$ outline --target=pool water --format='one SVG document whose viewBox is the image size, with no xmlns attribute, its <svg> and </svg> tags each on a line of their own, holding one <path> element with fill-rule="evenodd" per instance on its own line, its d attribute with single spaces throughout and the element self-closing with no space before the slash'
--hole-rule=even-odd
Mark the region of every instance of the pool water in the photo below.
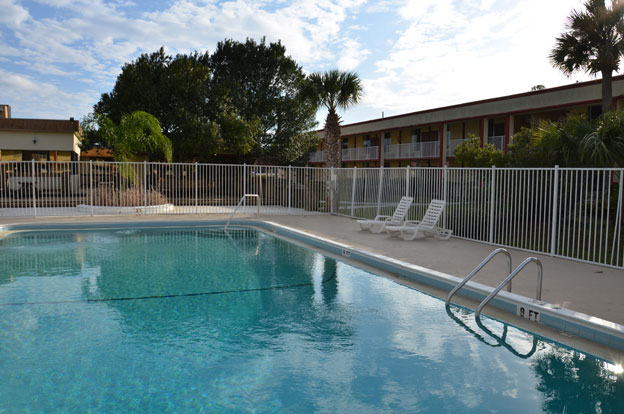
<svg viewBox="0 0 624 414">
<path fill-rule="evenodd" d="M 484 326 L 493 336 L 474 323 L 473 313 L 454 307 L 449 317 L 441 300 L 256 230 L 240 228 L 226 232 L 209 228 L 30 232 L 12 234 L 0 241 L 0 412 L 126 413 L 131 412 L 209 413 L 220 412 L 362 413 L 397 412 L 525 413 L 624 412 L 624 378 L 612 364 L 484 317 Z"/>
</svg>

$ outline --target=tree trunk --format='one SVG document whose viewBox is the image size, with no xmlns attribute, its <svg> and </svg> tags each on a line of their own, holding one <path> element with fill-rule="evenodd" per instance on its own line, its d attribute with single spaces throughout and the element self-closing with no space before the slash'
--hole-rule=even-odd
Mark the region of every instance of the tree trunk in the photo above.
<svg viewBox="0 0 624 414">
<path fill-rule="evenodd" d="M 602 73 L 602 112 L 606 113 L 612 110 L 612 70 L 604 70 L 600 73 Z"/>
<path fill-rule="evenodd" d="M 324 143 L 326 159 L 326 167 L 340 168 L 342 163 L 341 144 L 340 140 L 341 130 L 339 116 L 331 110 L 326 119 L 324 135 Z"/>
</svg>

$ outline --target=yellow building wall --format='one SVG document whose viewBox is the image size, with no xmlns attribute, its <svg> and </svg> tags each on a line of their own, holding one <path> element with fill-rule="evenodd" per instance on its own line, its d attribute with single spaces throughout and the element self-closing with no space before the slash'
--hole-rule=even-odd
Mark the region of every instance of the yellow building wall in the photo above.
<svg viewBox="0 0 624 414">
<path fill-rule="evenodd" d="M 399 144 L 399 140 L 401 133 L 402 132 L 398 129 L 390 131 L 386 131 L 386 132 L 390 132 L 391 144 L 392 145 Z M 384 136 L 385 138 L 385 134 L 384 132 Z"/>
<path fill-rule="evenodd" d="M 56 160 L 59 161 L 71 161 L 71 152 L 65 151 L 57 151 L 56 154 Z M 52 151 L 50 155 L 50 160 L 54 161 L 54 155 Z"/>
<path fill-rule="evenodd" d="M 406 144 L 407 143 L 411 143 L 412 131 L 412 130 L 416 128 L 404 128 L 400 130 L 401 132 L 401 137 L 402 143 Z"/>
<path fill-rule="evenodd" d="M 586 115 L 588 110 L 588 106 L 587 105 L 583 105 L 585 106 L 575 107 L 570 109 L 569 114 L 572 115 Z"/>
<path fill-rule="evenodd" d="M 473 120 L 469 120 L 465 122 L 465 130 L 466 138 L 471 134 L 479 137 L 481 133 L 480 128 L 480 122 L 477 118 Z"/>
<path fill-rule="evenodd" d="M 11 150 L 0 150 L 0 160 L 5 161 L 21 161 L 22 159 L 22 153 L 21 151 Z"/>
<path fill-rule="evenodd" d="M 462 123 L 461 122 L 457 123 L 447 124 L 447 130 L 448 132 L 449 130 L 451 139 L 459 139 L 463 138 L 462 133 Z"/>
</svg>

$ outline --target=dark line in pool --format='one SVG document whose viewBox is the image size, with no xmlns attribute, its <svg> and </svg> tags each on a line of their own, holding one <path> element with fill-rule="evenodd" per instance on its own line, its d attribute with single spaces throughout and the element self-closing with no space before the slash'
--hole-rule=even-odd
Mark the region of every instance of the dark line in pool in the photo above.
<svg viewBox="0 0 624 414">
<path fill-rule="evenodd" d="M 279 286 L 273 286 L 258 288 L 241 289 L 235 290 L 214 291 L 164 295 L 159 295 L 136 297 L 108 298 L 58 301 L 26 302 L 19 302 L 0 304 L 0 307 L 7 306 L 54 304 L 87 303 L 122 301 L 171 298 L 199 296 L 216 295 L 236 293 L 242 293 L 258 291 L 262 291 L 297 288 L 309 286 L 313 286 L 313 283 L 301 283 L 303 284 L 298 284 Z M 336 278 L 336 270 L 330 277 L 321 281 L 321 285 L 327 283 Z"/>
</svg>

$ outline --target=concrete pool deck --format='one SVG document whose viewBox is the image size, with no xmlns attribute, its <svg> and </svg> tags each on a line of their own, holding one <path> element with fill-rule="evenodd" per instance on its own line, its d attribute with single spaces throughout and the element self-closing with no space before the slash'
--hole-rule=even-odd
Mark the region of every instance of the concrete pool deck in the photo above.
<svg viewBox="0 0 624 414">
<path fill-rule="evenodd" d="M 261 215 L 260 220 L 270 221 L 357 248 L 463 278 L 491 252 L 495 247 L 486 244 L 452 238 L 446 242 L 430 238 L 413 241 L 406 241 L 394 239 L 385 234 L 373 234 L 361 231 L 355 220 L 339 216 L 319 215 L 301 216 L 273 215 Z M 535 256 L 542 261 L 544 268 L 542 301 L 624 325 L 624 270 L 595 265 L 512 249 L 508 249 L 512 255 L 514 267 L 529 256 Z M 167 215 L 19 218 L 0 218 L 0 225 L 33 223 L 37 224 L 52 223 L 127 222 L 215 220 L 224 220 L 230 216 L 217 214 L 201 215 Z M 472 280 L 493 287 L 502 281 L 506 274 L 505 258 L 498 256 Z M 537 276 L 534 265 L 529 265 L 513 282 L 513 292 L 529 298 L 535 298 Z M 237 215 L 236 219 L 256 217 L 252 216 Z"/>
</svg>

